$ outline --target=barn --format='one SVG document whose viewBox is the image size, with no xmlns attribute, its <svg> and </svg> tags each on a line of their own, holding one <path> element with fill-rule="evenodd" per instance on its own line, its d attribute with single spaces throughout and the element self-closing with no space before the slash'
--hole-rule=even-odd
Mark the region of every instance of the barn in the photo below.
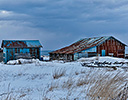
<svg viewBox="0 0 128 100">
<path fill-rule="evenodd" d="M 76 60 L 82 57 L 90 57 L 98 55 L 103 56 L 111 56 L 124 58 L 125 56 L 125 48 L 126 44 L 123 43 L 117 39 L 112 36 L 102 36 L 104 37 L 99 37 L 85 38 L 78 41 L 72 44 L 71 45 L 60 49 L 49 53 L 50 55 L 51 60 L 66 60 L 71 61 Z"/>
<path fill-rule="evenodd" d="M 2 43 L 1 47 L 3 48 L 3 59 L 4 63 L 6 63 L 10 60 L 13 60 L 21 58 L 29 59 L 32 58 L 36 58 L 40 59 L 40 54 L 42 45 L 40 44 L 39 40 L 3 40 Z"/>
</svg>

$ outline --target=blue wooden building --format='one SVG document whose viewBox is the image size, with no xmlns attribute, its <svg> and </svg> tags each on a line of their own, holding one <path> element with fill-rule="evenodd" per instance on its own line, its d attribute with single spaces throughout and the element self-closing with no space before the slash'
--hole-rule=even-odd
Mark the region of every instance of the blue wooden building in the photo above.
<svg viewBox="0 0 128 100">
<path fill-rule="evenodd" d="M 3 40 L 2 43 L 1 47 L 3 48 L 3 59 L 4 63 L 6 63 L 10 60 L 13 60 L 21 58 L 27 59 L 34 58 L 40 59 L 41 48 L 42 46 L 39 41 L 40 40 Z"/>
</svg>

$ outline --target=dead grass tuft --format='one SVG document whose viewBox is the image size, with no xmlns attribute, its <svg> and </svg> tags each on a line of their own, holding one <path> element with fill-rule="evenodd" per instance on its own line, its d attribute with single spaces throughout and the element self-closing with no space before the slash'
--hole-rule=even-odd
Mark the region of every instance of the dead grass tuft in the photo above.
<svg viewBox="0 0 128 100">
<path fill-rule="evenodd" d="M 52 76 L 53 76 L 54 79 L 58 79 L 60 77 L 64 76 L 66 72 L 65 68 L 61 68 L 59 69 L 55 69 Z"/>
<path fill-rule="evenodd" d="M 96 99 L 101 100 L 111 100 L 116 97 L 117 97 L 120 92 L 122 91 L 124 84 L 126 81 L 127 77 L 123 75 L 125 74 L 120 72 L 116 74 L 111 74 L 107 75 L 109 74 L 104 74 L 97 77 L 97 81 L 96 79 L 93 85 L 92 83 L 92 87 L 91 85 L 88 90 L 88 95 L 91 99 L 92 100 L 98 100 Z"/>
<path fill-rule="evenodd" d="M 49 86 L 49 90 L 47 91 L 52 91 L 56 88 L 58 88 L 59 84 L 60 83 L 54 82 L 52 82 Z"/>
<path fill-rule="evenodd" d="M 63 83 L 62 88 L 66 88 L 69 89 L 73 86 L 74 82 L 72 76 L 71 78 L 67 78 L 69 79 Z"/>
<path fill-rule="evenodd" d="M 76 85 L 78 86 L 82 86 L 83 85 L 88 84 L 88 79 L 87 81 L 86 77 L 80 77 L 77 81 Z"/>
</svg>

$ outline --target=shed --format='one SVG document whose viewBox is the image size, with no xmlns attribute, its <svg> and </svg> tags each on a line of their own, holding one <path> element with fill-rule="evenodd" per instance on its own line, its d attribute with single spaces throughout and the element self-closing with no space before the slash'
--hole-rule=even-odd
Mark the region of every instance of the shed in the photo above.
<svg viewBox="0 0 128 100">
<path fill-rule="evenodd" d="M 40 44 L 39 40 L 3 40 L 2 43 L 1 47 L 3 48 L 3 59 L 4 63 L 7 63 L 9 60 L 13 60 L 21 58 L 28 59 L 32 58 L 36 58 L 40 59 L 40 54 L 42 45 Z"/>
<path fill-rule="evenodd" d="M 50 56 L 51 60 L 69 60 L 71 61 L 76 60 L 82 57 L 90 57 L 98 55 L 105 56 L 109 56 L 120 57 L 124 58 L 125 56 L 125 48 L 126 44 L 123 43 L 112 36 L 102 36 L 104 37 L 99 37 L 85 38 L 78 41 L 68 46 L 52 52 L 50 52 Z"/>
</svg>

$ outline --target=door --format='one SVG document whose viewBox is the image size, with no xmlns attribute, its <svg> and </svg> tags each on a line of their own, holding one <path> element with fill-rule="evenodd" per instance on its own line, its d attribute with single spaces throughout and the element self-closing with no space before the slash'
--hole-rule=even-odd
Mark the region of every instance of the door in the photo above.
<svg viewBox="0 0 128 100">
<path fill-rule="evenodd" d="M 105 56 L 105 50 L 102 50 L 102 56 Z"/>
</svg>

